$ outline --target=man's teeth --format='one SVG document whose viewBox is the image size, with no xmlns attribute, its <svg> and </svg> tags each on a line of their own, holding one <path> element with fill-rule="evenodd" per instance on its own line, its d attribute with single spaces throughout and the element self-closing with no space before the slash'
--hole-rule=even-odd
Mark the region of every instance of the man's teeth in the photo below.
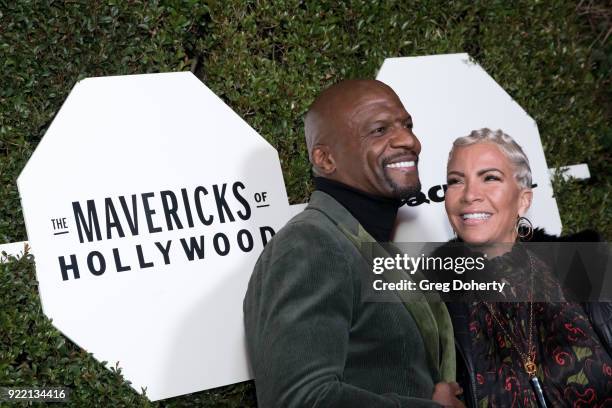
<svg viewBox="0 0 612 408">
<path fill-rule="evenodd" d="M 398 168 L 413 167 L 415 166 L 415 162 L 413 161 L 402 161 L 404 162 L 400 162 L 388 164 L 384 167 L 393 168 Z"/>
<path fill-rule="evenodd" d="M 467 214 L 462 214 L 462 218 L 465 220 L 468 219 L 486 219 L 490 218 L 491 214 L 487 213 L 469 213 Z"/>
</svg>

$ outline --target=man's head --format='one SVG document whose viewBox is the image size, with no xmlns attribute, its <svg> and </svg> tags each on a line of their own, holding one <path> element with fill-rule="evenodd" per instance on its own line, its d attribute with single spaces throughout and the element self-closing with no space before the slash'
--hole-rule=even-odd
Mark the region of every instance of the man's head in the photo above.
<svg viewBox="0 0 612 408">
<path fill-rule="evenodd" d="M 420 191 L 420 184 L 417 166 L 418 158 L 421 148 L 420 143 L 412 131 L 412 119 L 393 90 L 382 82 L 374 80 L 346 80 L 332 86 L 323 91 L 311 106 L 305 117 L 305 134 L 310 160 L 316 175 L 338 181 L 364 192 L 383 197 L 406 198 Z"/>
</svg>

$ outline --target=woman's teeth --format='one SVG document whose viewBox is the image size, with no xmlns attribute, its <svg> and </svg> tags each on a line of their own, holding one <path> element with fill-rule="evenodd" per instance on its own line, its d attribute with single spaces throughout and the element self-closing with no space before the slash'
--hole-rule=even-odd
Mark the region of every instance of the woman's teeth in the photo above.
<svg viewBox="0 0 612 408">
<path fill-rule="evenodd" d="M 400 168 L 413 167 L 415 166 L 415 162 L 413 161 L 405 161 L 401 162 L 388 164 L 384 167 L 393 168 Z"/>
<path fill-rule="evenodd" d="M 466 213 L 468 214 L 463 214 L 461 215 L 462 219 L 466 220 L 471 219 L 485 220 L 489 218 L 490 218 L 491 214 L 487 213 Z"/>
</svg>

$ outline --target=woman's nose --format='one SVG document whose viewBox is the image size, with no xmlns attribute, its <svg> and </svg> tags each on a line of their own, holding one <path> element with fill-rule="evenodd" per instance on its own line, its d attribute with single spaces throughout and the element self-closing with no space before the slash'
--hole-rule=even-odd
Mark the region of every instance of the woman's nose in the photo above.
<svg viewBox="0 0 612 408">
<path fill-rule="evenodd" d="M 482 200 L 482 196 L 480 187 L 477 183 L 466 181 L 464 187 L 462 197 L 462 201 L 469 203 Z"/>
</svg>

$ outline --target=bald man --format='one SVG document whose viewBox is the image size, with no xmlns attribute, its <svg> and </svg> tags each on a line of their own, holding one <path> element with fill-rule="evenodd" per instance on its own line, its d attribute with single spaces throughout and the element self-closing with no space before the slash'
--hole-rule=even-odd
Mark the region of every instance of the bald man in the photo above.
<svg viewBox="0 0 612 408">
<path fill-rule="evenodd" d="M 305 135 L 316 188 L 306 209 L 287 223 L 266 246 L 254 269 L 244 302 L 245 325 L 248 351 L 255 376 L 258 405 L 262 407 L 463 407 L 457 396 L 462 391 L 454 381 L 455 360 L 452 330 L 447 310 L 442 303 L 366 302 L 362 290 L 365 277 L 372 275 L 372 251 L 363 250 L 366 246 L 389 241 L 398 209 L 408 197 L 420 191 L 417 163 L 421 145 L 412 131 L 412 119 L 393 90 L 378 80 L 348 80 L 327 88 L 314 102 L 305 117 Z"/>
</svg>

